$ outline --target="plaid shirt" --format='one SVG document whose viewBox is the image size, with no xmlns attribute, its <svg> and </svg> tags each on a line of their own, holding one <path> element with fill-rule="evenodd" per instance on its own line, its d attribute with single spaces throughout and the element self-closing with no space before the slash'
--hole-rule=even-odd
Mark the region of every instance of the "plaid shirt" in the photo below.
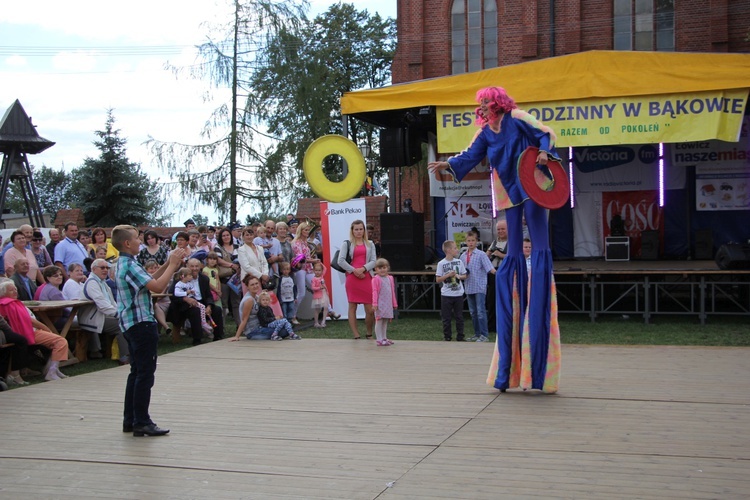
<svg viewBox="0 0 750 500">
<path fill-rule="evenodd" d="M 145 284 L 153 279 L 135 259 L 131 254 L 120 253 L 117 265 L 115 282 L 117 286 L 117 305 L 120 327 L 124 332 L 139 323 L 148 321 L 153 322 L 155 321 L 150 293 Z"/>
<path fill-rule="evenodd" d="M 462 254 L 460 259 L 464 264 L 469 272 L 468 276 L 464 283 L 466 294 L 487 293 L 487 276 L 490 271 L 494 269 L 490 260 L 484 252 L 477 249 L 472 252 L 470 260 L 467 265 L 467 259 L 468 251 Z"/>
</svg>

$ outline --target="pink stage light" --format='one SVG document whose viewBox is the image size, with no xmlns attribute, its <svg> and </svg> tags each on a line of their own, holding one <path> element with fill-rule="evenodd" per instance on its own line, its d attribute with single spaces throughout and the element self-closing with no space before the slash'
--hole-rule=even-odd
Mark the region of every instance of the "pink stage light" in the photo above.
<svg viewBox="0 0 750 500">
<path fill-rule="evenodd" d="M 497 219 L 497 209 L 495 196 L 494 181 L 494 176 L 492 172 L 492 169 L 490 169 L 491 194 L 491 195 L 493 219 Z"/>
<path fill-rule="evenodd" d="M 660 142 L 659 147 L 659 204 L 660 208 L 664 206 L 665 202 L 664 174 L 664 144 Z"/>
<path fill-rule="evenodd" d="M 575 209 L 574 186 L 574 178 L 573 147 L 568 147 L 569 167 L 569 178 L 570 200 L 570 207 Z"/>
</svg>

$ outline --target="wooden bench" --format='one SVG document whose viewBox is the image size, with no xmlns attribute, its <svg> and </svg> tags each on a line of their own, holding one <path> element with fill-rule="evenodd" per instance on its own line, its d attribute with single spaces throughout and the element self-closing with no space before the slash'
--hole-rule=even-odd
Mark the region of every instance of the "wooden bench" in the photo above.
<svg viewBox="0 0 750 500">
<path fill-rule="evenodd" d="M 86 362 L 88 359 L 88 343 L 90 338 L 91 332 L 75 327 L 70 329 L 70 333 L 75 333 L 75 357 L 78 358 L 79 362 Z M 112 354 L 112 344 L 115 340 L 116 336 L 112 335 L 105 335 L 99 334 L 102 342 L 102 349 L 103 359 L 110 359 Z"/>
</svg>

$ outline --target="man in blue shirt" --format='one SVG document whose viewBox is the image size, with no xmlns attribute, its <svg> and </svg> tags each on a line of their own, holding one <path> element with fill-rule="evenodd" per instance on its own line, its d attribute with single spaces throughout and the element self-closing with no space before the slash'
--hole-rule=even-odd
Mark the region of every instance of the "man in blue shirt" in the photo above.
<svg viewBox="0 0 750 500">
<path fill-rule="evenodd" d="M 69 222 L 64 225 L 65 238 L 56 245 L 55 250 L 54 264 L 62 269 L 64 277 L 67 279 L 67 270 L 70 264 L 76 263 L 82 265 L 85 270 L 84 259 L 89 257 L 88 251 L 78 239 L 79 230 L 77 224 L 73 222 Z"/>
</svg>

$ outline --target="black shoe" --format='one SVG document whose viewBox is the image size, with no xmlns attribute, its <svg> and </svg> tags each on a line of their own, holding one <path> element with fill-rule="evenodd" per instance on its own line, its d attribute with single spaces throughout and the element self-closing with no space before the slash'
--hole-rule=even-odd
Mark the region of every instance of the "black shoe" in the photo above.
<svg viewBox="0 0 750 500">
<path fill-rule="evenodd" d="M 133 432 L 133 425 L 131 424 L 123 423 L 123 433 L 129 433 Z"/>
<path fill-rule="evenodd" d="M 461 338 L 457 338 L 456 341 L 460 342 L 464 342 L 466 341 L 464 337 L 459 337 Z"/>
<path fill-rule="evenodd" d="M 167 434 L 170 432 L 169 429 L 160 429 L 157 425 L 152 423 L 148 425 L 140 427 L 133 427 L 133 436 L 137 437 L 146 436 L 162 436 Z"/>
<path fill-rule="evenodd" d="M 453 339 L 449 337 L 447 337 L 443 339 L 445 340 L 443 341 L 450 341 Z"/>
<path fill-rule="evenodd" d="M 193 340 L 192 345 L 193 346 L 197 346 L 202 344 L 201 340 L 199 339 L 197 340 Z"/>
</svg>

